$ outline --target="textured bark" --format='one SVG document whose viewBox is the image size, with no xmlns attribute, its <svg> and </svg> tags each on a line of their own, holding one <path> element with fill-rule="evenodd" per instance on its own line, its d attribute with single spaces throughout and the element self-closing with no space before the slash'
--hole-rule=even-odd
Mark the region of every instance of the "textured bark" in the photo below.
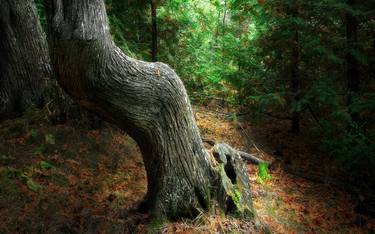
<svg viewBox="0 0 375 234">
<path fill-rule="evenodd" d="M 44 105 L 46 89 L 50 86 L 49 79 L 51 75 L 50 61 L 48 55 L 47 44 L 42 32 L 34 4 L 33 0 L 1 0 L 0 3 L 0 67 L 0 113 L 3 117 L 8 114 L 21 111 L 31 104 L 35 104 L 38 106 Z"/>
<path fill-rule="evenodd" d="M 146 197 L 147 205 L 155 215 L 171 218 L 194 215 L 198 208 L 208 209 L 211 201 L 215 198 L 222 187 L 219 169 L 213 158 L 204 148 L 184 85 L 174 71 L 166 65 L 161 63 L 148 63 L 129 58 L 111 41 L 104 2 L 100 0 L 59 0 L 49 1 L 45 1 L 48 17 L 49 39 L 51 56 L 59 84 L 82 106 L 124 129 L 139 145 L 147 172 L 148 184 L 148 191 Z M 253 213 L 252 207 L 249 207 L 250 213 Z M 245 187 L 249 190 L 248 183 Z"/>
<path fill-rule="evenodd" d="M 231 151 L 224 155 L 229 159 L 226 163 L 216 162 L 204 148 L 196 125 L 185 89 L 180 79 L 167 65 L 160 63 L 147 63 L 129 58 L 120 49 L 115 46 L 110 38 L 108 25 L 103 2 L 98 0 L 71 1 L 46 1 L 49 16 L 50 44 L 52 59 L 59 82 L 66 91 L 71 94 L 80 105 L 96 113 L 106 120 L 116 124 L 122 128 L 134 138 L 140 147 L 147 172 L 148 182 L 147 204 L 155 215 L 172 218 L 194 215 L 198 208 L 208 209 L 213 198 L 217 200 L 226 212 L 233 212 L 253 218 L 255 213 L 253 209 L 246 170 L 239 160 L 240 156 L 236 153 L 232 155 Z M 232 181 L 238 176 L 239 180 Z"/>
</svg>

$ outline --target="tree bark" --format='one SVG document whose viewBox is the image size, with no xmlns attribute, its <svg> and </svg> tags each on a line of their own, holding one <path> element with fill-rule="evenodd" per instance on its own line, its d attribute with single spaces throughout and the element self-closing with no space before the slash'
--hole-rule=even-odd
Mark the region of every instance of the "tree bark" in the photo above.
<svg viewBox="0 0 375 234">
<path fill-rule="evenodd" d="M 295 44 L 292 53 L 292 67 L 291 82 L 293 97 L 293 101 L 295 102 L 299 102 L 300 83 L 299 76 L 299 42 L 298 31 L 296 31 L 295 34 Z M 291 130 L 292 132 L 299 133 L 300 131 L 300 111 L 298 110 L 294 110 L 292 111 Z"/>
<path fill-rule="evenodd" d="M 33 0 L 26 0 L 22 1 L 18 0 L 1 0 L 0 3 L 0 66 L 0 113 L 3 117 L 16 112 L 21 112 L 30 105 L 42 106 L 45 102 L 47 90 L 51 85 L 50 79 L 52 74 L 46 41 L 42 32 L 36 12 L 35 6 Z"/>
<path fill-rule="evenodd" d="M 225 186 L 223 181 L 228 182 L 228 178 L 221 172 L 219 164 L 204 148 L 184 85 L 174 71 L 163 63 L 149 63 L 129 58 L 111 41 L 104 0 L 45 0 L 46 5 L 51 56 L 59 84 L 82 106 L 124 129 L 137 143 L 140 148 L 147 173 L 148 183 L 148 191 L 146 197 L 146 203 L 153 214 L 159 217 L 176 218 L 184 216 L 194 216 L 199 208 L 208 210 L 212 200 L 216 199 L 225 210 L 235 210 L 243 214 L 248 213 L 254 214 L 249 194 L 249 185 L 244 183 L 242 189 L 247 202 L 235 198 L 235 182 L 230 186 Z M 231 200 L 235 202 L 235 209 L 226 202 Z M 233 156 L 232 162 L 238 162 L 237 157 Z"/>
<path fill-rule="evenodd" d="M 68 113 L 73 113 L 73 102 L 63 91 L 58 85 L 53 73 L 48 50 L 48 45 L 37 15 L 35 4 L 33 0 L 27 0 L 23 1 L 3 0 L 0 3 L 0 67 L 0 121 L 20 114 L 31 106 L 41 108 L 47 105 L 48 113 L 46 117 L 53 122 L 65 122 Z M 79 110 L 80 114 L 84 113 Z"/>
<path fill-rule="evenodd" d="M 294 43 L 292 50 L 291 67 L 291 89 L 293 97 L 292 96 L 292 101 L 296 103 L 300 101 L 300 86 L 299 69 L 300 59 L 299 36 L 299 32 L 298 27 L 299 26 L 295 25 L 292 30 L 294 31 L 294 39 L 293 43 Z M 300 132 L 300 110 L 294 110 L 296 109 L 292 110 L 291 128 L 291 132 L 298 133 Z M 297 2 L 296 5 L 292 7 L 292 17 L 294 18 L 298 17 L 299 10 L 298 7 Z"/>
</svg>

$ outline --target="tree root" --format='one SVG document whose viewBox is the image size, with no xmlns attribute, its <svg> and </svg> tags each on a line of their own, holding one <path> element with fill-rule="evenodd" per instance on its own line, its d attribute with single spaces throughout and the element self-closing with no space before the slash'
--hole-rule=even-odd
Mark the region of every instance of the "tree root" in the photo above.
<svg viewBox="0 0 375 234">
<path fill-rule="evenodd" d="M 253 206 L 253 200 L 252 202 L 250 182 L 246 166 L 243 162 L 243 156 L 241 152 L 224 143 L 218 143 L 213 145 L 212 153 L 214 164 L 213 165 L 218 174 L 214 187 L 216 187 L 215 193 L 216 199 L 222 210 L 227 214 L 234 216 L 238 218 L 252 220 L 255 226 L 261 233 L 269 233 L 269 228 L 259 219 Z M 264 160 L 258 159 L 254 161 L 251 157 L 251 162 L 256 163 Z"/>
<path fill-rule="evenodd" d="M 251 154 L 241 151 L 231 148 L 234 150 L 241 156 L 241 158 L 249 163 L 256 165 L 260 164 L 261 163 L 270 164 L 269 162 L 261 159 Z M 212 140 L 207 139 L 203 139 L 203 143 L 204 142 L 214 147 L 217 145 L 226 145 L 227 147 L 231 147 L 230 146 L 224 143 L 218 143 Z"/>
</svg>

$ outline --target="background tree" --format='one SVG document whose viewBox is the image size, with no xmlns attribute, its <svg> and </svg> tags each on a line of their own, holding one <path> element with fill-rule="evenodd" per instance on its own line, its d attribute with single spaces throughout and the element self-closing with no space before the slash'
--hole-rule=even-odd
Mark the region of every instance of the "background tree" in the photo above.
<svg viewBox="0 0 375 234">
<path fill-rule="evenodd" d="M 20 113 L 30 106 L 33 105 L 40 107 L 44 105 L 54 91 L 51 91 L 55 86 L 52 79 L 52 74 L 46 41 L 40 26 L 33 0 L 28 0 L 21 3 L 18 1 L 9 1 L 5 0 L 0 2 L 0 28 L 2 32 L 0 36 L 0 100 L 0 111 L 2 118 L 13 113 Z"/>
<path fill-rule="evenodd" d="M 150 9 L 151 9 L 152 33 L 151 53 L 151 59 L 154 63 L 155 62 L 157 61 L 158 45 L 158 36 L 157 17 L 157 1 L 155 0 L 151 0 Z"/>
</svg>

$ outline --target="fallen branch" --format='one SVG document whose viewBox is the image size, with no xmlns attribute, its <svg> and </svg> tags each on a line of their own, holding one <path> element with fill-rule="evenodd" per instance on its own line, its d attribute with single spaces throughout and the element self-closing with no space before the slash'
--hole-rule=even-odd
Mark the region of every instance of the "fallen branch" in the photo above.
<svg viewBox="0 0 375 234">
<path fill-rule="evenodd" d="M 241 158 L 246 160 L 247 162 L 257 165 L 261 163 L 264 163 L 269 164 L 269 162 L 258 158 L 253 155 L 247 153 L 242 151 L 237 151 L 241 157 Z"/>
<path fill-rule="evenodd" d="M 234 149 L 241 157 L 243 159 L 252 164 L 257 165 L 261 163 L 264 163 L 269 164 L 269 162 L 264 160 L 260 159 L 257 157 L 251 154 L 241 151 Z M 222 144 L 209 139 L 203 139 L 202 138 L 203 142 L 207 143 L 212 146 L 214 146 L 218 144 Z"/>
</svg>

